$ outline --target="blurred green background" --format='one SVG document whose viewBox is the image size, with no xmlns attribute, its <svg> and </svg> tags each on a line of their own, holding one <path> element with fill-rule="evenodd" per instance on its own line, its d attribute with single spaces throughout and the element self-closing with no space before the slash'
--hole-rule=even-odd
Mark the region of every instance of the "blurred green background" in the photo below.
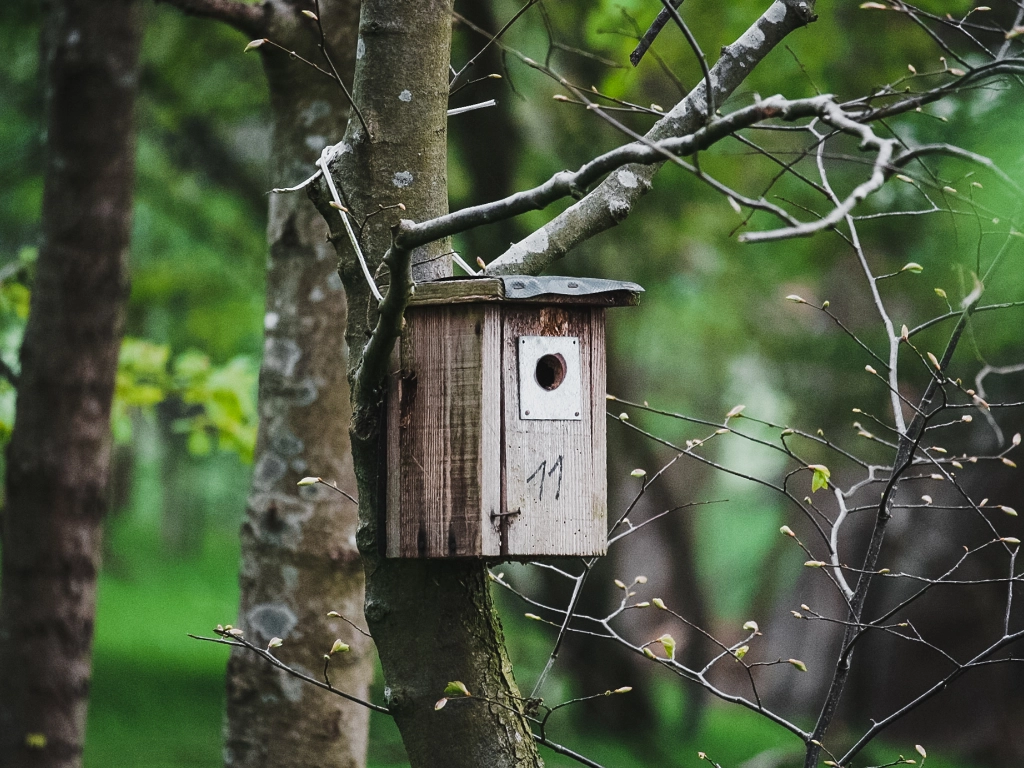
<svg viewBox="0 0 1024 768">
<path fill-rule="evenodd" d="M 147 6 L 141 95 L 138 107 L 138 179 L 132 259 L 132 295 L 115 412 L 116 478 L 100 585 L 86 761 L 87 768 L 219 766 L 225 649 L 185 637 L 234 620 L 237 602 L 238 527 L 245 502 L 255 428 L 255 391 L 261 341 L 269 131 L 266 88 L 257 57 L 241 55 L 245 39 L 211 22 L 186 18 L 164 6 Z M 622 226 L 584 246 L 557 270 L 640 282 L 647 288 L 642 307 L 611 316 L 609 392 L 716 421 L 740 401 L 762 417 L 850 436 L 850 404 L 884 413 L 885 392 L 861 372 L 868 359 L 822 317 L 782 300 L 794 292 L 814 303 L 826 300 L 865 341 L 876 345 L 884 338 L 850 252 L 834 234 L 771 246 L 741 246 L 731 233 L 741 222 L 727 201 L 675 167 L 659 173 L 655 190 Z M 582 109 L 550 98 L 564 90 L 508 57 L 504 81 L 480 86 L 466 101 L 497 97 L 499 109 L 455 119 L 450 164 L 452 207 L 537 182 L 621 141 L 615 131 Z M 43 144 L 38 34 L 42 17 L 37 3 L 18 0 L 0 8 L 0 245 L 0 356 L 15 366 L 38 236 Z M 679 682 L 648 675 L 606 721 L 565 713 L 556 738 L 608 765 L 698 765 L 698 749 L 725 765 L 776 765 L 797 743 L 746 711 L 711 705 L 691 732 L 679 726 L 699 703 Z M 693 512 L 693 559 L 713 627 L 725 627 L 772 612 L 795 580 L 800 560 L 775 548 L 784 512 L 777 498 L 731 480 L 682 469 L 672 488 L 680 502 L 728 497 L 732 504 Z M 726 108 L 750 102 L 755 93 L 804 97 L 819 91 L 851 96 L 904 76 L 910 63 L 922 72 L 942 69 L 937 50 L 923 33 L 903 23 L 879 24 L 880 15 L 845 4 L 819 4 L 820 21 L 775 52 Z M 672 105 L 700 74 L 675 29 L 667 30 L 637 71 L 572 52 L 584 48 L 610 63 L 627 61 L 635 23 L 644 29 L 660 5 L 652 0 L 547 5 L 547 23 L 566 47 L 555 51 L 551 63 L 574 82 L 643 104 Z M 900 321 L 913 325 L 947 309 L 933 289 L 942 287 L 954 306 L 969 289 L 971 271 L 992 257 L 994 239 L 971 217 L 925 216 L 867 221 L 861 235 L 878 272 L 896 271 L 912 260 L 925 268 L 885 285 Z M 996 160 L 1014 179 L 1024 178 L 1019 90 L 981 90 L 900 120 L 899 131 L 916 142 L 957 141 Z M 732 41 L 766 4 L 688 2 L 685 13 L 706 52 Z M 981 319 L 960 357 L 965 366 L 1019 362 L 1022 350 L 1019 316 Z M 734 141 L 702 156 L 702 167 L 752 196 L 760 193 L 773 166 Z M 520 617 L 523 607 L 505 600 L 506 628 L 520 681 L 533 681 L 550 647 L 551 632 Z M 625 501 L 634 465 L 653 471 L 659 455 L 610 424 L 611 509 Z M 552 214 L 547 210 L 455 241 L 460 252 L 487 260 Z M 979 201 L 994 210 L 1012 207 L 995 183 L 961 163 L 936 165 L 952 187 L 980 179 Z M 548 46 L 544 18 L 532 12 L 508 35 L 508 42 L 540 60 Z M 372 766 L 403 765 L 401 746 L 391 723 L 376 717 L 371 742 Z M 1021 299 L 1024 277 L 1018 248 L 990 287 L 986 301 Z M 549 700 L 600 690 L 571 662 L 548 691 Z M 893 182 L 863 212 L 926 203 L 914 187 Z M 730 446 L 718 458 L 769 476 L 779 468 L 740 446 Z M 828 161 L 841 185 L 864 173 L 852 143 Z M 674 422 L 634 415 L 639 424 L 677 443 L 701 434 Z M 970 748 L 981 763 L 956 756 L 956 743 L 928 758 L 933 767 L 985 765 L 986 749 Z M 0 434 L 9 434 L 13 416 L 13 391 L 0 380 Z M 913 751 L 913 742 L 893 740 L 872 753 L 881 762 Z M 628 560 L 610 558 L 602 583 L 634 576 Z M 454 58 L 465 61 L 481 40 L 457 29 Z M 517 5 L 500 0 L 491 9 L 495 29 Z M 671 548 L 673 528 L 651 526 L 662 550 Z M 804 205 L 813 199 L 797 185 L 776 190 Z M 929 3 L 943 12 L 964 12 L 968 3 Z M 637 131 L 651 124 L 650 116 L 622 116 Z M 483 176 L 475 159 L 483 145 L 492 169 Z M 608 665 L 616 675 L 632 669 L 621 660 Z M 938 352 L 937 332 L 924 342 Z M 545 754 L 551 765 L 572 764 Z M 770 225 L 755 215 L 751 228 Z"/>
</svg>

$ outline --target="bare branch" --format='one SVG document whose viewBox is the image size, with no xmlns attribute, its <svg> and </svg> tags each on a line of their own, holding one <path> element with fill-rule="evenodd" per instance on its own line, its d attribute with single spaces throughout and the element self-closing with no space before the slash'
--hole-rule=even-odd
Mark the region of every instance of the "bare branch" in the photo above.
<svg viewBox="0 0 1024 768">
<path fill-rule="evenodd" d="M 403 219 L 393 230 L 393 244 L 383 259 L 390 272 L 390 282 L 387 293 L 379 306 L 379 316 L 353 377 L 353 391 L 352 402 L 357 404 L 352 419 L 352 429 L 355 434 L 366 436 L 375 423 L 373 412 L 381 397 L 373 395 L 382 387 L 388 368 L 388 363 L 394 343 L 401 334 L 404 324 L 404 312 L 413 293 L 414 283 L 412 273 L 412 250 L 397 245 L 398 234 L 413 223 Z"/>
<path fill-rule="evenodd" d="M 621 184 L 637 183 L 633 169 L 660 164 L 667 154 L 671 157 L 685 156 L 707 147 L 743 128 L 767 118 L 791 120 L 820 115 L 831 107 L 838 109 L 829 95 L 790 101 L 775 96 L 731 113 L 688 135 L 668 138 L 652 144 L 634 143 L 621 146 L 593 159 L 574 172 L 564 171 L 557 173 L 540 186 L 513 194 L 501 200 L 470 207 L 419 223 L 410 223 L 401 230 L 398 241 L 402 247 L 413 248 L 485 224 L 509 218 L 531 210 L 538 210 L 563 197 L 581 195 L 584 189 L 615 170 L 619 171 L 614 178 Z M 485 271 L 494 274 L 493 262 Z"/>
<path fill-rule="evenodd" d="M 779 229 L 740 234 L 739 241 L 749 243 L 773 241 L 798 237 L 807 237 L 824 230 L 832 228 L 848 217 L 856 205 L 881 188 L 885 181 L 905 165 L 924 156 L 934 154 L 946 154 L 976 162 L 995 172 L 1000 179 L 1016 189 L 1021 189 L 988 158 L 947 144 L 931 144 L 913 148 L 894 156 L 895 151 L 900 142 L 894 139 L 881 139 L 867 126 L 851 118 L 839 105 L 834 105 L 822 116 L 822 120 L 845 133 L 861 136 L 863 149 L 874 148 L 877 152 L 870 178 L 858 185 L 827 214 L 817 220 Z"/>
<path fill-rule="evenodd" d="M 454 73 L 449 83 L 449 95 L 453 94 L 463 86 L 456 87 L 456 85 L 463 74 L 476 63 L 477 59 L 486 52 L 491 45 L 496 43 L 521 16 L 539 0 L 527 0 L 526 4 L 515 13 L 510 19 L 495 35 L 490 37 L 485 44 L 461 69 Z M 453 12 L 453 17 L 460 21 L 467 21 L 459 14 Z"/>
<path fill-rule="evenodd" d="M 390 715 L 390 710 L 385 707 L 366 701 L 338 689 L 328 682 L 324 683 L 289 666 L 275 657 L 268 649 L 263 649 L 250 642 L 240 635 L 231 634 L 230 630 L 219 630 L 215 632 L 221 637 L 213 638 L 188 633 L 188 637 L 197 640 L 244 648 L 254 653 L 272 666 L 277 668 L 288 674 L 316 687 L 323 689 L 354 703 L 359 704 L 373 711 Z"/>
<path fill-rule="evenodd" d="M 267 28 L 267 18 L 264 4 L 251 5 L 235 0 L 157 0 L 157 2 L 164 2 L 177 8 L 187 14 L 202 17 L 211 18 L 227 24 L 252 37 L 262 37 Z"/>
<path fill-rule="evenodd" d="M 330 68 L 333 78 L 342 91 L 352 109 L 356 114 L 366 134 L 372 137 L 373 133 L 370 129 L 360 109 L 337 69 L 327 49 L 327 37 L 321 19 L 319 0 L 313 0 L 316 11 L 314 15 L 320 39 L 318 45 L 323 57 Z"/>
<path fill-rule="evenodd" d="M 631 62 L 634 67 L 638 66 L 639 62 L 648 50 L 657 36 L 671 18 L 668 8 L 666 7 L 661 10 L 647 31 L 642 37 L 634 50 L 629 57 Z M 683 0 L 671 0 L 671 6 L 676 9 L 682 4 Z"/>
<path fill-rule="evenodd" d="M 667 0 L 662 0 L 664 8 L 670 15 L 682 32 L 693 51 L 701 68 L 704 79 L 706 97 L 706 113 L 709 121 L 714 118 L 716 101 L 706 57 L 693 34 L 683 20 L 677 9 L 677 4 Z"/>
<path fill-rule="evenodd" d="M 971 669 L 993 661 L 1013 661 L 1013 659 L 991 660 L 992 655 L 1024 637 L 1024 630 L 1011 635 L 1005 635 L 966 663 L 961 664 L 952 672 L 944 677 L 911 701 L 881 720 L 873 721 L 872 725 L 840 760 L 840 765 L 846 765 L 880 732 L 896 721 L 939 693 L 947 689 L 949 685 Z"/>
<path fill-rule="evenodd" d="M 626 166 L 623 171 L 606 179 L 585 197 L 528 237 L 513 246 L 487 267 L 487 274 L 538 273 L 584 241 L 617 224 L 628 215 L 633 206 L 649 189 L 657 166 Z M 724 48 L 721 57 L 710 72 L 715 103 L 723 103 L 745 79 L 750 72 L 790 33 L 813 20 L 813 3 L 800 0 L 776 0 L 754 24 L 733 44 Z M 656 142 L 693 133 L 706 118 L 706 84 L 700 83 L 644 136 L 648 141 Z"/>
</svg>

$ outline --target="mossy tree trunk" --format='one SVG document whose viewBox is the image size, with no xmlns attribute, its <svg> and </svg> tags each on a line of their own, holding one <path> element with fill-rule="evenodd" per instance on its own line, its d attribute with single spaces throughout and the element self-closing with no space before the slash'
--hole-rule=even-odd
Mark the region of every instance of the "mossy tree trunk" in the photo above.
<svg viewBox="0 0 1024 768">
<path fill-rule="evenodd" d="M 336 686 L 365 699 L 373 673 L 372 643 L 341 620 L 326 616 L 332 610 L 358 621 L 363 597 L 362 571 L 355 543 L 357 509 L 353 503 L 326 488 L 298 488 L 297 481 L 306 475 L 323 475 L 354 494 L 355 486 L 348 435 L 351 412 L 346 374 L 346 301 L 323 219 L 303 194 L 276 194 L 269 197 L 265 338 L 259 393 L 259 424 L 253 477 L 242 532 L 239 623 L 251 641 L 264 645 L 275 635 L 285 642 L 276 654 L 286 663 L 314 674 L 337 637 L 349 644 L 352 652 L 335 657 L 330 678 Z M 248 653 L 235 650 L 228 665 L 225 766 L 279 768 L 316 765 L 320 768 L 356 768 L 366 763 L 368 710 L 287 677 Z M 337 83 L 269 45 L 260 51 L 269 88 L 273 126 L 269 181 L 274 188 L 290 186 L 307 177 L 323 146 L 338 140 L 350 107 Z M 260 23 L 251 37 L 266 37 L 322 65 L 317 24 L 301 13 L 313 4 L 296 0 L 273 0 L 260 6 Z M 351 83 L 359 4 L 353 0 L 321 0 L 320 7 L 331 53 L 344 79 Z"/>
<path fill-rule="evenodd" d="M 336 686 L 364 699 L 374 672 L 370 642 L 342 620 L 326 616 L 331 610 L 357 619 L 364 590 L 355 539 L 357 511 L 349 500 L 324 488 L 298 488 L 297 481 L 307 475 L 321 475 L 352 491 L 356 488 L 347 433 L 351 415 L 346 374 L 346 300 L 322 218 L 301 194 L 272 194 L 269 200 L 265 338 L 259 393 L 260 419 L 253 476 L 242 533 L 239 622 L 248 639 L 264 646 L 273 636 L 284 640 L 277 657 L 291 666 L 318 675 L 323 655 L 339 637 L 351 646 L 351 652 L 334 658 L 331 679 Z M 339 84 L 286 53 L 291 51 L 327 69 L 318 47 L 319 31 L 316 22 L 302 13 L 313 9 L 313 0 L 266 0 L 255 5 L 233 0 L 165 0 L 185 12 L 226 22 L 253 39 L 266 38 L 276 43 L 259 48 L 269 88 L 273 125 L 269 180 L 273 187 L 290 187 L 308 176 L 323 147 L 339 139 L 350 107 Z M 365 764 L 369 711 L 328 693 L 299 683 L 238 649 L 228 662 L 225 766 L 250 768 L 316 765 L 321 768 L 355 768 Z M 328 51 L 344 82 L 352 81 L 359 0 L 319 0 Z"/>
</svg>

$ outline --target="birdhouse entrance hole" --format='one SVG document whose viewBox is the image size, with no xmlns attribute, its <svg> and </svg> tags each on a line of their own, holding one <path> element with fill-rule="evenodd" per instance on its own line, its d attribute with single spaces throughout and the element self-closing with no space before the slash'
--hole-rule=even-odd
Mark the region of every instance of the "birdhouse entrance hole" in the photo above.
<svg viewBox="0 0 1024 768">
<path fill-rule="evenodd" d="M 556 389 L 563 382 L 566 372 L 566 366 L 565 359 L 559 354 L 546 354 L 538 360 L 535 374 L 537 381 L 543 389 L 550 391 Z"/>
</svg>

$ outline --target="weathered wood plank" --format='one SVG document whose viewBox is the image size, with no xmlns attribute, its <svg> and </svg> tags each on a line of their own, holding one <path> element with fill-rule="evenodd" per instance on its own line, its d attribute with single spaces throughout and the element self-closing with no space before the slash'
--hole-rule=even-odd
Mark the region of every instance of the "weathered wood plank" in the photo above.
<svg viewBox="0 0 1024 768">
<path fill-rule="evenodd" d="M 595 521 L 595 526 L 599 531 L 600 543 L 600 551 L 593 553 L 603 555 L 607 553 L 607 447 L 606 443 L 607 427 L 606 334 L 606 310 L 602 307 L 591 307 L 591 369 L 590 387 L 592 464 L 591 489 L 593 510 L 599 510 L 600 523 Z"/>
<path fill-rule="evenodd" d="M 492 557 L 501 555 L 500 514 L 502 507 L 501 490 L 502 454 L 502 372 L 501 359 L 502 337 L 502 308 L 495 305 L 483 306 L 484 328 L 482 351 L 481 446 L 481 468 L 479 479 L 481 486 L 481 555 Z"/>
<path fill-rule="evenodd" d="M 517 514 L 507 516 L 502 553 L 510 557 L 556 555 L 596 555 L 606 553 L 606 513 L 604 455 L 594 457 L 595 439 L 603 445 L 603 434 L 594 435 L 595 420 L 604 427 L 603 394 L 599 412 L 593 401 L 594 389 L 604 389 L 604 370 L 594 370 L 594 362 L 603 363 L 603 353 L 595 360 L 591 309 L 562 306 L 521 307 L 506 304 L 503 331 L 504 494 L 505 512 Z M 520 419 L 518 369 L 518 338 L 527 335 L 579 337 L 583 406 L 580 420 L 528 420 Z"/>
<path fill-rule="evenodd" d="M 389 510 L 390 530 L 398 516 L 398 554 L 404 557 L 460 557 L 480 555 L 482 542 L 481 451 L 481 415 L 483 404 L 482 356 L 485 308 L 476 304 L 410 311 L 401 343 L 402 366 L 396 394 L 398 446 L 396 463 L 389 458 L 389 469 L 399 475 L 398 510 Z"/>
</svg>

